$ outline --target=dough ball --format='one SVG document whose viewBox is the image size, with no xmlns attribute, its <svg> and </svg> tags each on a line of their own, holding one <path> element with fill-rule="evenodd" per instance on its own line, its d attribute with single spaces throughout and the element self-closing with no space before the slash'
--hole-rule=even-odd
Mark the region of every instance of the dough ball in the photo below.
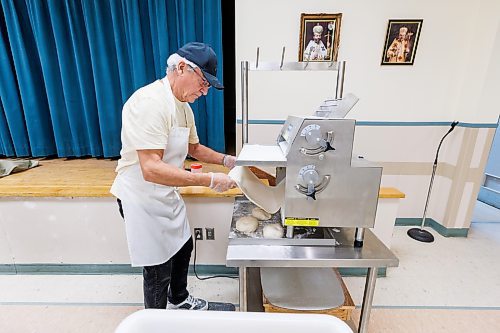
<svg viewBox="0 0 500 333">
<path fill-rule="evenodd" d="M 244 216 L 237 220 L 236 225 L 236 229 L 241 232 L 246 233 L 250 233 L 255 231 L 258 227 L 258 221 L 255 217 L 251 216 Z"/>
<path fill-rule="evenodd" d="M 259 207 L 255 207 L 252 211 L 252 216 L 262 221 L 270 219 L 272 215 L 266 211 Z"/>
<path fill-rule="evenodd" d="M 280 223 L 277 223 L 273 224 L 268 224 L 264 226 L 263 230 L 263 234 L 264 238 L 278 239 L 283 237 L 283 228 Z"/>
</svg>

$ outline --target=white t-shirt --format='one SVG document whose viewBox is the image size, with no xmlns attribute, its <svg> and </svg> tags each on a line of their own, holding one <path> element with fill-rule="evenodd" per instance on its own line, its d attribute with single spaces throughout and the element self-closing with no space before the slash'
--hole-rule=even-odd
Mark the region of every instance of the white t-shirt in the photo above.
<svg viewBox="0 0 500 333">
<path fill-rule="evenodd" d="M 168 136 L 172 127 L 176 126 L 190 128 L 189 143 L 194 144 L 199 142 L 196 129 L 193 112 L 188 103 L 178 101 L 172 93 L 170 85 L 158 80 L 135 91 L 124 105 L 122 112 L 122 123 L 121 136 L 122 148 L 120 152 L 121 157 L 115 172 L 120 172 L 127 167 L 139 163 L 137 150 L 150 149 L 165 149 L 168 141 Z M 175 104 L 175 110 L 171 107 Z M 168 79 L 163 81 L 168 83 Z"/>
</svg>

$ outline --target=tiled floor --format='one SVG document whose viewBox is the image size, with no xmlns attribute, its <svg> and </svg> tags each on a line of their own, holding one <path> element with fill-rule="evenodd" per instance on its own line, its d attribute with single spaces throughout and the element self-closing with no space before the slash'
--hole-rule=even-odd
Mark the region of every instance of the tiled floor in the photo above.
<svg viewBox="0 0 500 333">
<path fill-rule="evenodd" d="M 491 206 L 479 201 L 476 201 L 476 205 L 475 209 L 473 213 L 472 220 L 473 222 L 496 223 L 500 223 L 500 210 L 492 206 Z"/>
<path fill-rule="evenodd" d="M 372 310 L 369 331 L 371 333 L 467 333 L 498 333 L 500 330 L 500 314 L 499 310 L 486 310 L 426 309 L 384 309 L 376 308 Z M 357 320 L 359 317 L 359 310 L 356 310 L 353 319 Z"/>
<path fill-rule="evenodd" d="M 73 306 L 107 305 L 114 306 L 139 306 L 143 305 L 142 286 L 142 275 L 0 275 L 0 305 L 37 304 L 45 306 L 69 304 Z M 188 289 L 196 296 L 215 301 L 230 302 L 234 304 L 238 304 L 238 281 L 233 279 L 216 279 L 200 281 L 191 275 L 188 279 Z"/>
<path fill-rule="evenodd" d="M 500 332 L 500 223 L 473 223 L 468 238 L 445 238 L 431 230 L 436 239 L 434 243 L 427 244 L 414 241 L 405 234 L 408 227 L 396 227 L 394 235 L 392 249 L 400 260 L 400 267 L 388 270 L 388 276 L 377 280 L 372 316 L 370 322 L 370 332 L 412 333 L 421 332 Z M 90 276 L 72 275 L 0 275 L 0 332 L 112 332 L 121 320 L 142 307 L 141 275 L 94 275 Z M 189 282 L 191 293 L 211 300 L 238 303 L 238 280 L 222 279 L 199 281 L 190 276 Z M 348 277 L 345 281 L 356 304 L 361 304 L 364 278 Z M 500 211 L 491 211 L 487 222 L 500 221 Z M 475 221 L 483 214 L 475 212 Z M 356 319 L 359 315 L 359 308 L 353 313 Z"/>
<path fill-rule="evenodd" d="M 386 278 L 378 279 L 373 303 L 375 306 L 408 308 L 435 307 L 445 308 L 454 307 L 500 307 L 500 224 L 486 223 L 473 223 L 468 238 L 445 238 L 431 230 L 435 237 L 435 243 L 423 243 L 415 241 L 407 236 L 406 232 L 410 227 L 396 227 L 391 249 L 400 260 L 400 266 L 396 268 L 389 268 Z M 361 304 L 364 278 L 350 277 L 344 279 L 356 304 Z"/>
<path fill-rule="evenodd" d="M 141 309 L 143 307 L 122 305 L 116 306 L 62 305 L 22 305 L 0 306 L 0 332 L 11 333 L 74 333 L 113 332 L 121 321 L 130 314 Z"/>
</svg>

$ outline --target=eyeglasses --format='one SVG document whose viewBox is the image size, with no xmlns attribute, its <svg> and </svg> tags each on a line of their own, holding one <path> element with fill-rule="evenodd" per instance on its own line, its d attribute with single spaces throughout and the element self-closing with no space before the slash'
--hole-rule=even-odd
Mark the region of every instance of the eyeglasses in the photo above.
<svg viewBox="0 0 500 333">
<path fill-rule="evenodd" d="M 211 86 L 209 82 L 192 67 L 188 65 L 188 66 L 191 70 L 192 71 L 202 80 L 202 83 L 203 87 L 208 88 Z"/>
</svg>

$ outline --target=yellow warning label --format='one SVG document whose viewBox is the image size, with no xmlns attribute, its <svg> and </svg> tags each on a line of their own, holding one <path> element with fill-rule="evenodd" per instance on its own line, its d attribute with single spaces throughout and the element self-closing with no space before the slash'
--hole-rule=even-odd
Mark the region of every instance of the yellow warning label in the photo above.
<svg viewBox="0 0 500 333">
<path fill-rule="evenodd" d="M 309 226 L 314 227 L 319 226 L 319 219 L 315 218 L 298 218 L 286 217 L 285 220 L 285 225 L 290 226 Z"/>
</svg>

